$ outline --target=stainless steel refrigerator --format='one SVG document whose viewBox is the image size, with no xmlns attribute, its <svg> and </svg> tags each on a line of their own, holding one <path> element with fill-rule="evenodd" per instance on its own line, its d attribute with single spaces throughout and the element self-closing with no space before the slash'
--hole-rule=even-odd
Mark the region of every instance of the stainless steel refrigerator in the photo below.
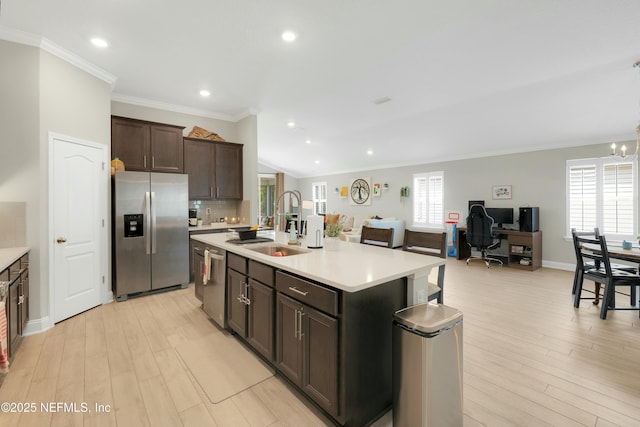
<svg viewBox="0 0 640 427">
<path fill-rule="evenodd" d="M 113 233 L 113 290 L 117 300 L 122 301 L 131 296 L 145 292 L 180 285 L 185 288 L 189 283 L 188 175 L 167 173 L 131 172 L 116 172 L 112 191 L 113 203 L 112 207 Z"/>
</svg>

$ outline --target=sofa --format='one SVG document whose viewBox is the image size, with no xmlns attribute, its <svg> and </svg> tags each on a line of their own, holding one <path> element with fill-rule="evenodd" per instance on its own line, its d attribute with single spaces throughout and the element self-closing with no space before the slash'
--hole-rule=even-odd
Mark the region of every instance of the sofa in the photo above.
<svg viewBox="0 0 640 427">
<path fill-rule="evenodd" d="M 402 247 L 403 243 L 405 227 L 405 221 L 394 217 L 385 218 L 381 218 L 371 215 L 326 214 L 325 217 L 325 224 L 337 223 L 342 225 L 342 233 L 340 239 L 346 241 L 360 243 L 361 230 L 363 225 L 376 228 L 393 228 L 392 248 Z"/>
</svg>

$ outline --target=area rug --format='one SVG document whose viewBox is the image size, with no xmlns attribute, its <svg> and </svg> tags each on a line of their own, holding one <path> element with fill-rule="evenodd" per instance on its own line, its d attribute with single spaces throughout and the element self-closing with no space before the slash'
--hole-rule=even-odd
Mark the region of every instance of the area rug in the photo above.
<svg viewBox="0 0 640 427">
<path fill-rule="evenodd" d="M 236 338 L 220 333 L 210 337 L 192 341 L 175 349 L 191 373 L 212 403 L 218 403 L 257 384 L 274 375 L 273 371 L 248 349 L 238 342 Z"/>
</svg>

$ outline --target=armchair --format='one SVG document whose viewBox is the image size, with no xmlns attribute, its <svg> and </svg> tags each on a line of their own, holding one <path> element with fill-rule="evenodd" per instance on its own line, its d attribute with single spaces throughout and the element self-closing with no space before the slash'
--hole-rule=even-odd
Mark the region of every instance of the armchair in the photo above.
<svg viewBox="0 0 640 427">
<path fill-rule="evenodd" d="M 466 261 L 467 265 L 472 260 L 478 259 L 483 261 L 486 265 L 488 269 L 491 261 L 498 263 L 502 266 L 503 262 L 498 258 L 487 257 L 486 251 L 497 247 L 501 244 L 501 239 L 495 239 L 492 232 L 492 229 L 494 221 L 492 217 L 488 215 L 483 205 L 475 204 L 470 207 L 469 215 L 466 220 L 467 227 L 466 236 L 467 243 L 473 248 L 475 248 L 481 252 L 481 256 L 470 256 Z"/>
</svg>

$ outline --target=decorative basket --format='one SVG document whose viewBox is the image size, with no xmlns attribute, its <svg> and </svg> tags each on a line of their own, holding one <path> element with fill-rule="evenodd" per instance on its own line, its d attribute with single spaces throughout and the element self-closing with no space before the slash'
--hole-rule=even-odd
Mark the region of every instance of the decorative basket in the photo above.
<svg viewBox="0 0 640 427">
<path fill-rule="evenodd" d="M 213 140 L 218 141 L 227 141 L 219 135 L 213 132 L 207 130 L 198 126 L 194 126 L 188 136 L 193 138 Z"/>
</svg>

